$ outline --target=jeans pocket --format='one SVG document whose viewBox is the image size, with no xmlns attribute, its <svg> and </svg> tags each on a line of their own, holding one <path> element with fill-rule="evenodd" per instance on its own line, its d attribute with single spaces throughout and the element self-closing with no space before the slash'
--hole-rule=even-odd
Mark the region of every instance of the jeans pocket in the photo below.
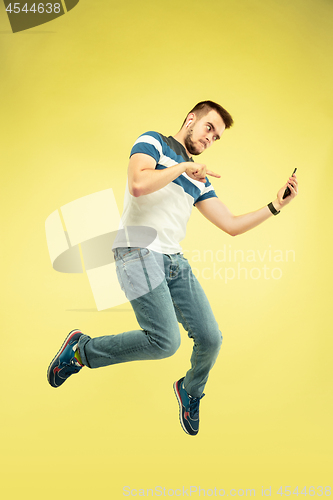
<svg viewBox="0 0 333 500">
<path fill-rule="evenodd" d="M 145 258 L 150 254 L 150 250 L 146 248 L 133 247 L 131 248 L 123 247 L 125 248 L 119 248 L 118 250 L 118 254 L 123 263 L 127 263 L 136 261 Z"/>
<path fill-rule="evenodd" d="M 144 260 L 150 253 L 149 249 L 131 248 L 123 248 L 118 248 L 117 254 L 116 265 L 118 281 L 128 300 L 134 300 L 148 293 L 151 289 L 150 283 L 146 271 L 146 260 Z"/>
<path fill-rule="evenodd" d="M 146 248 L 120 248 L 118 254 L 119 257 L 116 261 L 117 273 L 119 281 L 128 299 L 133 300 L 151 292 L 161 284 L 165 277 L 163 259 L 163 255 L 151 251 Z"/>
<path fill-rule="evenodd" d="M 123 281 L 121 276 L 121 272 L 119 268 L 119 266 L 116 260 L 116 272 L 118 280 L 120 286 L 122 291 L 126 294 L 126 291 L 124 287 Z"/>
</svg>

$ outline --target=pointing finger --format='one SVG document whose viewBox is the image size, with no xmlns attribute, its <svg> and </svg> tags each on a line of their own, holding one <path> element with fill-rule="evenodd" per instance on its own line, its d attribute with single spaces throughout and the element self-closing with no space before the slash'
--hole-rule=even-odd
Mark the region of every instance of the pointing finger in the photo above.
<svg viewBox="0 0 333 500">
<path fill-rule="evenodd" d="M 207 169 L 206 174 L 214 177 L 219 178 L 221 177 L 221 175 L 213 172 L 213 171 L 208 170 Z"/>
</svg>

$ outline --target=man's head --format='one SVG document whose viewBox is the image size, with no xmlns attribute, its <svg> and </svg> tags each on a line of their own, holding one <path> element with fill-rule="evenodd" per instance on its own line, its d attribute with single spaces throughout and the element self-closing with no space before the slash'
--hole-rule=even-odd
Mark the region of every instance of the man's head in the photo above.
<svg viewBox="0 0 333 500">
<path fill-rule="evenodd" d="M 184 143 L 187 150 L 191 155 L 199 155 L 213 143 L 217 140 L 219 140 L 224 130 L 231 127 L 233 123 L 233 120 L 230 114 L 220 105 L 212 101 L 202 101 L 195 106 L 188 114 L 182 125 L 181 131 L 180 132 L 183 137 Z"/>
</svg>

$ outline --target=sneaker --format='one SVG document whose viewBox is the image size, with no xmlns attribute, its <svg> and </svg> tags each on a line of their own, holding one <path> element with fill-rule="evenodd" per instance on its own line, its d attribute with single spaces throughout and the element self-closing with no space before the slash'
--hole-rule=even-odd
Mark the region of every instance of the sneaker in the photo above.
<svg viewBox="0 0 333 500">
<path fill-rule="evenodd" d="M 180 422 L 184 431 L 191 435 L 196 435 L 199 430 L 199 408 L 200 400 L 204 395 L 196 398 L 189 395 L 186 391 L 183 383 L 184 377 L 175 382 L 173 387 L 178 401 L 179 407 L 180 412 L 179 413 Z"/>
<path fill-rule="evenodd" d="M 67 379 L 70 376 L 80 371 L 83 366 L 74 356 L 76 351 L 79 338 L 84 334 L 79 330 L 72 330 L 69 334 L 62 345 L 59 351 L 50 364 L 47 373 L 47 379 L 51 386 L 56 388 L 63 384 Z"/>
</svg>

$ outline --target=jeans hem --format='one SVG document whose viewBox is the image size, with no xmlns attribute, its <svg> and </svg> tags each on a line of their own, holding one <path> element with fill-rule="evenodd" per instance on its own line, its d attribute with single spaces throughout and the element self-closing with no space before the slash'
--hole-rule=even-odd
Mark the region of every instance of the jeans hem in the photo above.
<svg viewBox="0 0 333 500">
<path fill-rule="evenodd" d="M 78 343 L 78 347 L 81 359 L 84 365 L 88 367 L 88 368 L 92 368 L 91 367 L 87 359 L 85 351 L 85 345 L 92 339 L 88 336 L 84 335 L 82 336 L 81 336 Z"/>
</svg>

